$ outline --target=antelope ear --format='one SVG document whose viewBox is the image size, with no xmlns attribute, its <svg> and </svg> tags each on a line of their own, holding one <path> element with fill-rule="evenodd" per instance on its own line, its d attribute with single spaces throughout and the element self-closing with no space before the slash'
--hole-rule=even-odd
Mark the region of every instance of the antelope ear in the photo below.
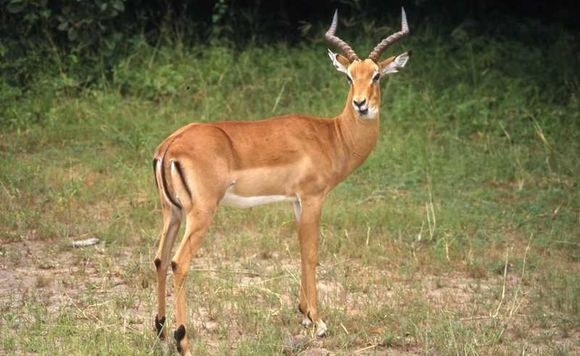
<svg viewBox="0 0 580 356">
<path fill-rule="evenodd" d="M 382 76 L 389 74 L 398 72 L 402 68 L 406 65 L 410 57 L 411 53 L 410 51 L 401 54 L 397 56 L 390 57 L 386 59 L 379 64 L 381 75 Z"/>
<path fill-rule="evenodd" d="M 340 72 L 347 73 L 347 69 L 350 64 L 349 60 L 345 57 L 339 54 L 332 52 L 329 48 L 328 53 L 328 54 L 335 68 Z"/>
</svg>

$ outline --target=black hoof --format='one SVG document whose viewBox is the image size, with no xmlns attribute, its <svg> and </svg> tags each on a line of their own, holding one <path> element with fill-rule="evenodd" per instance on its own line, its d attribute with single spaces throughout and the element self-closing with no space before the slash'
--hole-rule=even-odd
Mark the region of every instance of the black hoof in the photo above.
<svg viewBox="0 0 580 356">
<path fill-rule="evenodd" d="M 174 332 L 174 337 L 176 341 L 177 345 L 177 349 L 180 354 L 182 350 L 180 344 L 181 340 L 185 337 L 185 328 L 183 324 L 182 323 Z"/>
<path fill-rule="evenodd" d="M 165 316 L 159 319 L 157 315 L 155 318 L 155 326 L 157 333 L 158 337 L 162 339 L 164 338 L 163 330 L 166 319 L 166 317 Z"/>
</svg>

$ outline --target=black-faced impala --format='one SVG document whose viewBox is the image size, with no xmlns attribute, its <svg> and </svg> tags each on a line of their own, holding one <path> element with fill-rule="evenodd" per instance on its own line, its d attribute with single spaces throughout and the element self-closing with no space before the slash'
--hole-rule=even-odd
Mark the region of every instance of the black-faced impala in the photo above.
<svg viewBox="0 0 580 356">
<path fill-rule="evenodd" d="M 367 59 L 361 60 L 347 43 L 336 36 L 337 13 L 324 37 L 328 42 L 342 51 L 342 56 L 329 50 L 328 54 L 335 68 L 345 74 L 350 85 L 344 109 L 338 116 L 329 119 L 295 114 L 255 121 L 234 121 L 207 123 L 192 123 L 177 130 L 159 145 L 154 155 L 153 168 L 162 206 L 163 228 L 154 262 L 157 273 L 158 311 L 154 322 L 159 337 L 165 337 L 167 268 L 171 265 L 174 276 L 174 289 L 176 296 L 176 329 L 174 333 L 178 350 L 188 355 L 188 330 L 186 326 L 185 279 L 192 258 L 198 249 L 219 205 L 228 205 L 242 208 L 281 201 L 292 202 L 296 219 L 301 257 L 301 279 L 298 296 L 298 307 L 304 318 L 302 324 L 307 327 L 314 323 L 316 335 L 322 338 L 328 330 L 319 314 L 317 307 L 316 268 L 318 261 L 318 236 L 322 205 L 328 193 L 355 169 L 364 162 L 376 144 L 379 132 L 380 90 L 380 79 L 403 68 L 410 57 L 408 52 L 379 61 L 385 49 L 409 33 L 404 9 L 402 15 L 402 30 L 382 40 L 369 55 Z M 172 258 L 171 253 L 182 219 L 186 222 L 185 234 Z"/>
</svg>

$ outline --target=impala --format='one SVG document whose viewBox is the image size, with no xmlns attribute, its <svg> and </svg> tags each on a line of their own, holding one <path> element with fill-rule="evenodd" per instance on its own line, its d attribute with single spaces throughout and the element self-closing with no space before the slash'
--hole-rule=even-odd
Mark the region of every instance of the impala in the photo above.
<svg viewBox="0 0 580 356">
<path fill-rule="evenodd" d="M 166 276 L 170 264 L 174 275 L 174 290 L 176 294 L 176 328 L 174 335 L 179 352 L 189 354 L 185 314 L 185 278 L 192 259 L 198 249 L 219 205 L 247 207 L 276 202 L 292 202 L 297 223 L 301 260 L 301 277 L 298 308 L 305 318 L 302 323 L 306 328 L 314 323 L 316 335 L 320 337 L 326 335 L 327 327 L 319 315 L 317 307 L 316 268 L 318 261 L 318 233 L 322 206 L 327 194 L 356 168 L 364 162 L 376 144 L 379 132 L 380 78 L 404 67 L 410 56 L 408 52 L 380 61 L 380 57 L 386 48 L 409 33 L 404 8 L 402 14 L 402 30 L 382 40 L 369 55 L 367 59 L 361 60 L 347 43 L 336 36 L 337 12 L 325 36 L 326 41 L 341 50 L 344 55 L 328 52 L 334 68 L 346 75 L 350 87 L 344 109 L 337 117 L 329 119 L 293 114 L 254 122 L 234 121 L 207 123 L 192 123 L 177 130 L 157 147 L 153 161 L 153 168 L 162 206 L 163 228 L 154 262 L 157 273 L 157 287 L 158 309 L 154 324 L 160 338 L 166 337 Z M 174 255 L 170 256 L 182 219 L 186 222 L 185 233 Z"/>
</svg>

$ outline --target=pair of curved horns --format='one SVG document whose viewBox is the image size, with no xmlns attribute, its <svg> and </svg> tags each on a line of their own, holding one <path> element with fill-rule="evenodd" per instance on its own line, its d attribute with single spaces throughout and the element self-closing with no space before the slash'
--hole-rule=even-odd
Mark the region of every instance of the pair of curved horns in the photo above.
<svg viewBox="0 0 580 356">
<path fill-rule="evenodd" d="M 388 47 L 409 34 L 409 29 L 404 8 L 402 8 L 402 26 L 401 31 L 395 33 L 385 38 L 375 46 L 375 47 L 367 57 L 377 63 L 381 55 Z M 351 47 L 344 41 L 335 35 L 338 19 L 337 10 L 335 10 L 331 26 L 325 34 L 324 37 L 328 43 L 335 46 L 343 52 L 351 63 L 352 62 L 359 59 L 357 55 Z"/>
</svg>

